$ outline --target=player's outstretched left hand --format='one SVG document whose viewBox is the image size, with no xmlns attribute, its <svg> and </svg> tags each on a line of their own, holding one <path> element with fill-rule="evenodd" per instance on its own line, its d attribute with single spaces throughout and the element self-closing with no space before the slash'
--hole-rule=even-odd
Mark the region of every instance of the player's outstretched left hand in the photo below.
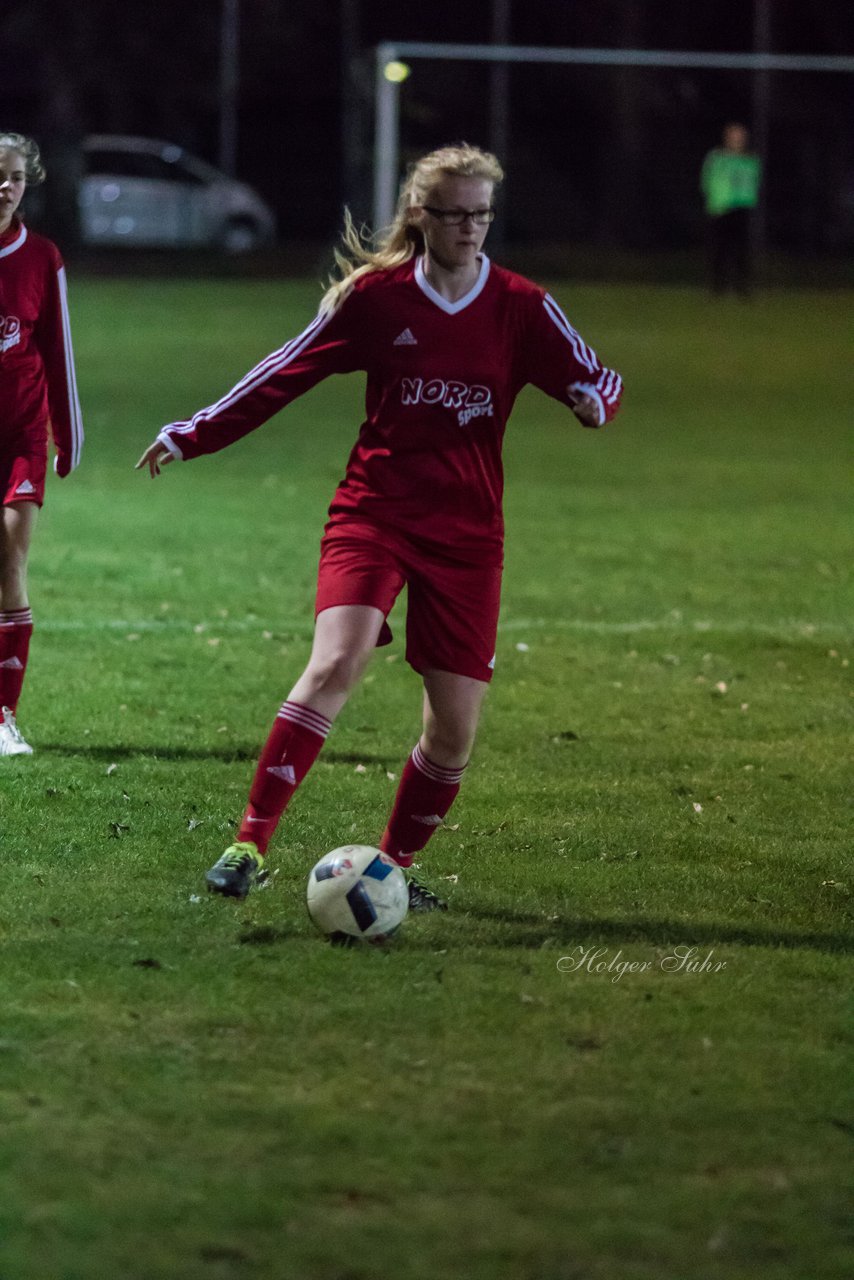
<svg viewBox="0 0 854 1280">
<path fill-rule="evenodd" d="M 572 411 L 582 426 L 589 428 L 597 428 L 601 425 L 599 419 L 599 407 L 592 397 L 569 388 L 568 395 Z"/>
<path fill-rule="evenodd" d="M 134 469 L 142 469 L 147 465 L 152 478 L 158 476 L 162 467 L 175 460 L 174 456 L 157 438 L 146 450 L 136 464 Z"/>
</svg>

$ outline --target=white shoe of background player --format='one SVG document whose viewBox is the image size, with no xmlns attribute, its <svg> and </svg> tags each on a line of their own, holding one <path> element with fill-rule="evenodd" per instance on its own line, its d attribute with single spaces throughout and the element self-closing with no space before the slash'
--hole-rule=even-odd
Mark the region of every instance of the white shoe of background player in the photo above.
<svg viewBox="0 0 854 1280">
<path fill-rule="evenodd" d="M 15 717 L 9 707 L 2 707 L 2 722 L 0 722 L 0 757 L 4 756 L 33 754 L 33 749 L 24 739 L 16 723 Z"/>
</svg>

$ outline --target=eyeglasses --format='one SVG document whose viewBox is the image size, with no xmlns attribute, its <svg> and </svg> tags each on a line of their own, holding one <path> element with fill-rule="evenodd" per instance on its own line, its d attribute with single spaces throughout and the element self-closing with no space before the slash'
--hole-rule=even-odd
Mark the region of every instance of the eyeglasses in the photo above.
<svg viewBox="0 0 854 1280">
<path fill-rule="evenodd" d="M 435 218 L 444 226 L 458 226 L 464 224 L 469 218 L 476 225 L 486 225 L 492 222 L 496 215 L 496 210 L 492 208 L 482 208 L 474 210 L 449 210 L 426 206 L 421 206 L 425 211 Z"/>
</svg>

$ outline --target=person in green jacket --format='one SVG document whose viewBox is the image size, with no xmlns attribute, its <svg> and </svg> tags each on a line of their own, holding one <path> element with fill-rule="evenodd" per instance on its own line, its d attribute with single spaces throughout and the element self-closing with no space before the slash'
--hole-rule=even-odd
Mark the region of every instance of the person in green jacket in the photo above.
<svg viewBox="0 0 854 1280">
<path fill-rule="evenodd" d="M 714 293 L 723 293 L 730 287 L 743 296 L 749 295 L 752 280 L 750 214 L 758 204 L 761 176 L 761 162 L 758 156 L 749 150 L 749 132 L 743 124 L 731 123 L 724 128 L 721 146 L 713 149 L 706 155 L 701 172 L 701 185 L 709 227 L 709 266 L 711 287 Z"/>
</svg>

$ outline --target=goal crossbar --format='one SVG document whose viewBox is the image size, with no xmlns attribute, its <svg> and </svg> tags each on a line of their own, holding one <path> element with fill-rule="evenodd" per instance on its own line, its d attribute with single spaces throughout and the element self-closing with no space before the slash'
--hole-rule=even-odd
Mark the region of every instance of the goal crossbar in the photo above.
<svg viewBox="0 0 854 1280">
<path fill-rule="evenodd" d="M 394 213 L 399 167 L 399 83 L 385 76 L 389 63 L 405 59 L 437 59 L 499 63 L 562 64 L 605 66 L 741 70 L 756 72 L 786 71 L 854 73 L 854 57 L 831 55 L 791 55 L 762 52 L 746 53 L 725 53 L 681 51 L 549 47 L 488 44 L 465 44 L 421 42 L 383 42 L 376 47 L 375 73 L 374 201 L 373 222 L 375 230 L 389 225 Z"/>
</svg>

